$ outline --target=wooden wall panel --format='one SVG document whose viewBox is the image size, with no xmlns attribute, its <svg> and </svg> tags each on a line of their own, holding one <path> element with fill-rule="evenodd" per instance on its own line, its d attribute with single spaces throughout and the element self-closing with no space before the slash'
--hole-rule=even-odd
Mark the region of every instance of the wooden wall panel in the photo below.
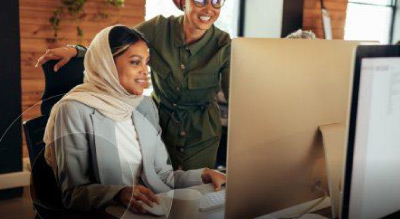
<svg viewBox="0 0 400 219">
<path fill-rule="evenodd" d="M 34 118 L 40 115 L 40 105 L 41 97 L 44 87 L 44 80 L 41 68 L 35 68 L 34 66 L 38 58 L 44 53 L 47 48 L 52 48 L 71 44 L 78 43 L 78 39 L 76 35 L 76 26 L 73 20 L 67 16 L 62 16 L 60 25 L 59 38 L 56 42 L 52 42 L 53 31 L 49 21 L 53 11 L 60 5 L 61 0 L 19 0 L 20 23 L 21 43 L 21 70 L 22 102 L 22 117 L 24 121 Z M 125 6 L 120 9 L 104 4 L 105 0 L 87 0 L 85 7 L 85 13 L 82 17 L 81 28 L 83 29 L 84 35 L 81 44 L 88 46 L 95 34 L 105 27 L 114 24 L 124 24 L 129 26 L 133 26 L 144 20 L 145 10 L 145 0 L 125 0 Z M 25 138 L 23 138 L 24 143 L 23 145 L 24 157 L 28 156 L 25 144 Z M 99 15 L 99 11 L 107 14 L 108 18 L 103 18 Z"/>
<path fill-rule="evenodd" d="M 325 8 L 330 12 L 332 31 L 333 39 L 344 39 L 344 30 L 346 17 L 346 13 L 348 0 L 324 0 Z M 324 38 L 323 32 L 321 8 L 320 0 L 304 0 L 303 25 L 303 30 L 312 30 L 316 34 L 318 38 Z"/>
</svg>

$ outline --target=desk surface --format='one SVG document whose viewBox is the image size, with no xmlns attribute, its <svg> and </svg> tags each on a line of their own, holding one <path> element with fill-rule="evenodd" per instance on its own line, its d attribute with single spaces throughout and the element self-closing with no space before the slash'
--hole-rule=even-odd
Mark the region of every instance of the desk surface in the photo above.
<svg viewBox="0 0 400 219">
<path fill-rule="evenodd" d="M 121 206 L 109 206 L 105 211 L 117 218 L 126 219 L 151 219 L 155 218 L 160 219 L 164 219 L 167 217 L 165 216 L 159 217 L 148 215 L 144 215 L 136 214 L 125 208 Z M 221 208 L 215 209 L 210 211 L 204 212 L 197 211 L 195 217 L 195 219 L 223 219 L 224 217 L 224 209 L 222 206 Z M 203 194 L 206 194 L 214 191 L 213 185 L 209 184 L 205 184 L 197 186 L 189 187 L 198 191 Z"/>
<path fill-rule="evenodd" d="M 127 219 L 165 219 L 165 216 L 161 217 L 157 217 L 149 215 L 142 215 L 136 214 L 125 208 L 121 206 L 109 206 L 105 211 L 110 214 L 116 218 Z M 196 211 L 195 219 L 224 219 L 224 207 L 220 208 L 209 211 L 205 212 Z M 271 219 L 284 216 L 282 215 L 294 214 L 292 213 L 299 209 L 303 209 L 306 207 L 299 205 L 290 208 L 283 210 L 285 211 L 280 211 L 259 217 L 261 219 Z M 330 217 L 331 212 L 329 207 L 330 205 L 330 199 L 328 198 L 317 207 L 313 209 L 313 212 L 322 215 L 326 217 Z M 203 185 L 195 186 L 190 188 L 197 190 L 203 194 L 206 194 L 214 191 L 212 184 L 205 184 Z"/>
</svg>

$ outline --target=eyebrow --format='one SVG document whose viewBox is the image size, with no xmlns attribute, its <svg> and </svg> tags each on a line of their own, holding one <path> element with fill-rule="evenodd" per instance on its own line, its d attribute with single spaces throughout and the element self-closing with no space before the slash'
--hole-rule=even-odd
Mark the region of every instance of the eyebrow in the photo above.
<svg viewBox="0 0 400 219">
<path fill-rule="evenodd" d="M 143 56 L 134 54 L 130 56 L 129 57 L 129 58 L 136 57 L 143 59 Z"/>
<path fill-rule="evenodd" d="M 144 59 L 143 56 L 134 54 L 130 56 L 129 57 L 129 58 L 136 57 L 141 59 L 142 61 Z M 148 61 L 151 59 L 150 56 L 147 58 L 147 62 Z"/>
</svg>

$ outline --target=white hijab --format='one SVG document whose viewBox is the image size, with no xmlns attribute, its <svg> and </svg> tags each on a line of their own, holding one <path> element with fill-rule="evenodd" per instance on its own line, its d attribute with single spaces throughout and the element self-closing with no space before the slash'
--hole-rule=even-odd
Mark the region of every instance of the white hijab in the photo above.
<svg viewBox="0 0 400 219">
<path fill-rule="evenodd" d="M 84 83 L 75 87 L 68 93 L 56 104 L 53 107 L 48 120 L 43 140 L 46 146 L 45 156 L 48 162 L 52 160 L 52 151 L 49 146 L 54 140 L 54 128 L 56 116 L 58 113 L 60 104 L 65 101 L 73 100 L 78 101 L 97 110 L 105 116 L 115 121 L 124 121 L 130 119 L 133 111 L 143 98 L 142 95 L 131 95 L 126 89 L 121 86 L 109 43 L 109 32 L 115 26 L 111 26 L 102 30 L 95 36 L 90 45 L 84 59 Z"/>
</svg>

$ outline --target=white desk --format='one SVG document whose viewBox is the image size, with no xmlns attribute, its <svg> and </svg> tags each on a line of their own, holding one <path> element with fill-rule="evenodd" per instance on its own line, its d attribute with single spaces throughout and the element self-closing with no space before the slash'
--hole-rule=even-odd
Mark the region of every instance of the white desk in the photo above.
<svg viewBox="0 0 400 219">
<path fill-rule="evenodd" d="M 109 206 L 106 210 L 106 212 L 112 215 L 117 218 L 126 219 L 166 219 L 166 216 L 159 217 L 148 215 L 142 215 L 133 213 L 129 210 L 128 210 L 121 206 Z M 314 200 L 309 202 L 298 205 L 279 211 L 266 215 L 257 218 L 259 219 L 273 219 L 283 217 L 288 217 L 297 214 L 318 200 Z M 224 207 L 205 212 L 197 211 L 194 219 L 224 219 Z M 214 191 L 213 185 L 209 184 L 205 184 L 203 185 L 195 186 L 190 188 L 197 190 L 203 194 L 209 193 Z M 326 198 L 321 204 L 311 211 L 314 211 L 325 208 L 330 206 L 330 199 Z"/>
<path fill-rule="evenodd" d="M 109 206 L 106 210 L 106 212 L 112 215 L 117 218 L 126 219 L 163 219 L 167 218 L 165 216 L 159 217 L 148 215 L 141 215 L 133 213 L 129 210 L 128 210 L 121 206 Z M 196 216 L 195 219 L 223 219 L 224 217 L 224 208 L 222 207 L 220 208 L 205 212 L 199 212 L 201 211 L 196 212 Z M 198 185 L 190 188 L 193 189 L 197 190 L 203 194 L 206 194 L 214 191 L 213 185 L 209 184 Z"/>
</svg>

